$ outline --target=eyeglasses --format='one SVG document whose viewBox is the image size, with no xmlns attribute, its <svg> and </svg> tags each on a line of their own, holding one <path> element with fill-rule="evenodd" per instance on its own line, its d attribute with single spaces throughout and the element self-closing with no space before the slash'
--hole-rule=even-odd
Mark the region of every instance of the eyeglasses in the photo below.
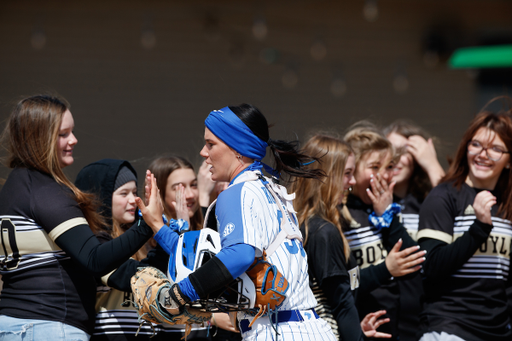
<svg viewBox="0 0 512 341">
<path fill-rule="evenodd" d="M 493 161 L 499 161 L 504 153 L 510 154 L 509 153 L 511 152 L 502 150 L 500 147 L 496 146 L 488 147 L 484 148 L 479 141 L 470 141 L 468 144 L 467 149 L 468 153 L 472 155 L 479 155 L 484 149 L 486 152 L 486 154 L 489 159 Z"/>
</svg>

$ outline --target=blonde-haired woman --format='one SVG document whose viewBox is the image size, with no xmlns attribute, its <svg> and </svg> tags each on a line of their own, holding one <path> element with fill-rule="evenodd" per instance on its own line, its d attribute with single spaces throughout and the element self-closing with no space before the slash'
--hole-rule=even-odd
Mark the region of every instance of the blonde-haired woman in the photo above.
<svg viewBox="0 0 512 341">
<path fill-rule="evenodd" d="M 359 268 L 355 258 L 350 253 L 348 242 L 343 233 L 342 225 L 344 221 L 340 209 L 344 193 L 351 186 L 355 185 L 355 180 L 353 175 L 355 167 L 355 156 L 348 144 L 333 136 L 322 134 L 317 134 L 308 140 L 304 146 L 302 153 L 319 158 L 319 162 L 305 167 L 318 167 L 324 171 L 327 176 L 322 182 L 312 179 L 297 178 L 293 183 L 292 188 L 296 195 L 295 206 L 298 212 L 298 218 L 304 238 L 304 246 L 308 256 L 310 283 L 318 302 L 317 311 L 320 316 L 330 323 L 332 329 L 336 336 L 344 341 L 363 340 L 365 335 L 369 337 L 391 337 L 387 334 L 375 331 L 379 326 L 389 321 L 389 319 L 376 320 L 386 312 L 382 311 L 367 316 L 361 325 L 363 331 L 359 326 L 359 317 L 355 304 L 355 298 L 359 283 Z"/>
<path fill-rule="evenodd" d="M 394 149 L 390 142 L 372 126 L 367 124 L 361 124 L 354 127 L 345 135 L 344 139 L 352 148 L 355 154 L 355 175 L 356 182 L 347 198 L 344 212 L 349 225 L 345 233 L 354 256 L 365 275 L 361 282 L 360 293 L 364 293 L 364 299 L 359 299 L 356 304 L 361 317 L 377 309 L 385 309 L 391 321 L 381 329 L 392 335 L 395 340 L 399 339 L 398 323 L 399 319 L 399 300 L 400 294 L 398 285 L 393 278 L 406 275 L 417 271 L 421 268 L 420 264 L 425 260 L 425 251 L 416 252 L 419 248 L 414 240 L 408 234 L 401 221 L 400 214 L 400 206 L 393 203 L 393 188 L 395 184 L 391 182 L 394 165 Z"/>
<path fill-rule="evenodd" d="M 4 133 L 4 146 L 8 152 L 8 166 L 13 168 L 0 193 L 0 215 L 2 227 L 1 274 L 4 282 L 0 304 L 0 340 L 22 340 L 31 335 L 35 340 L 88 340 L 94 329 L 96 284 L 93 275 L 101 276 L 110 272 L 136 252 L 163 224 L 158 200 L 150 202 L 151 209 L 145 218 L 148 225 L 142 223 L 111 242 L 101 245 L 91 230 L 98 230 L 102 225 L 102 220 L 98 214 L 92 197 L 80 191 L 65 176 L 61 169 L 73 163 L 73 149 L 78 141 L 73 133 L 74 121 L 68 105 L 64 101 L 52 96 L 39 95 L 24 99 L 17 104 L 8 120 Z"/>
</svg>

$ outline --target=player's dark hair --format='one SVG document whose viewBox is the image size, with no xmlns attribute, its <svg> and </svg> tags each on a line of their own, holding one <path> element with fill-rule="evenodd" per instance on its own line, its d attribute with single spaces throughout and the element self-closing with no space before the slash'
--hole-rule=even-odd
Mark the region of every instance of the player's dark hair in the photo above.
<svg viewBox="0 0 512 341">
<path fill-rule="evenodd" d="M 427 195 L 432 188 L 432 185 L 428 175 L 424 169 L 420 166 L 413 157 L 413 172 L 409 180 L 407 192 L 410 193 L 421 202 L 425 199 Z M 426 140 L 432 137 L 427 132 L 417 125 L 407 120 L 397 120 L 382 130 L 386 137 L 393 133 L 400 135 L 406 138 L 417 135 L 422 137 Z M 396 151 L 401 155 L 406 151 L 403 150 Z"/>
<path fill-rule="evenodd" d="M 168 179 L 171 173 L 178 169 L 190 169 L 195 172 L 193 165 L 185 158 L 178 156 L 166 156 L 164 157 L 160 157 L 152 161 L 148 168 L 155 175 L 158 187 L 160 191 L 161 198 L 164 205 L 164 210 L 166 215 L 171 218 L 176 219 L 176 214 L 165 202 Z M 200 230 L 203 226 L 203 215 L 201 209 L 197 209 L 190 221 L 191 230 Z"/>
<path fill-rule="evenodd" d="M 283 172 L 295 177 L 320 179 L 325 176 L 324 172 L 316 168 L 305 168 L 303 165 L 317 159 L 299 152 L 299 141 L 293 141 L 274 140 L 270 138 L 269 131 L 269 126 L 265 117 L 257 108 L 249 104 L 242 104 L 238 106 L 229 106 L 229 109 L 247 125 L 255 135 L 268 144 L 272 153 L 271 155 L 274 162 L 274 169 L 279 173 Z"/>
<path fill-rule="evenodd" d="M 486 111 L 481 112 L 472 120 L 459 145 L 454 159 L 449 168 L 442 182 L 452 181 L 457 188 L 460 188 L 465 181 L 469 173 L 469 167 L 467 155 L 467 146 L 480 128 L 488 128 L 497 134 L 505 144 L 508 151 L 512 151 L 512 110 L 496 112 Z M 512 220 L 512 183 L 511 179 L 512 175 L 512 167 L 502 169 L 502 171 L 494 190 L 499 207 L 498 214 L 507 220 Z"/>
<path fill-rule="evenodd" d="M 7 151 L 7 166 L 11 168 L 20 167 L 34 169 L 51 175 L 57 182 L 70 188 L 92 230 L 97 232 L 105 222 L 97 212 L 98 202 L 93 195 L 82 192 L 66 177 L 60 165 L 57 146 L 60 127 L 64 114 L 70 106 L 64 99 L 48 95 L 35 95 L 19 101 L 12 111 L 2 136 L 2 145 Z"/>
</svg>

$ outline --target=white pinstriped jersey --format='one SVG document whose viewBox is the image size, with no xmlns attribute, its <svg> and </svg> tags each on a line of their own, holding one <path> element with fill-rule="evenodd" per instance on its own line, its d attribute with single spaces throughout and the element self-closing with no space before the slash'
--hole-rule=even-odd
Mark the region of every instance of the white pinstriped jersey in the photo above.
<svg viewBox="0 0 512 341">
<path fill-rule="evenodd" d="M 256 257 L 260 257 L 274 240 L 281 229 L 282 215 L 274 199 L 260 180 L 256 180 L 233 184 L 220 194 L 215 207 L 222 247 L 242 243 L 254 246 L 256 250 Z M 317 302 L 309 286 L 308 265 L 306 254 L 300 240 L 296 239 L 286 239 L 268 259 L 269 262 L 275 265 L 288 281 L 289 287 L 286 293 L 287 296 L 279 310 L 299 310 L 304 311 L 315 307 Z M 323 320 L 319 319 L 300 323 L 279 323 L 280 340 L 292 339 L 301 340 L 300 334 L 304 340 L 332 340 L 333 336 L 329 326 Z M 262 317 L 253 325 L 252 332 L 244 333 L 244 339 L 270 340 L 275 337 L 275 333 L 269 323 L 268 317 Z M 238 316 L 239 320 L 246 318 L 252 321 L 252 316 L 244 312 L 239 312 Z M 292 221 L 297 227 L 297 219 L 292 212 Z M 248 174 L 241 173 L 238 181 Z M 287 207 L 291 208 L 291 203 L 286 203 Z"/>
</svg>

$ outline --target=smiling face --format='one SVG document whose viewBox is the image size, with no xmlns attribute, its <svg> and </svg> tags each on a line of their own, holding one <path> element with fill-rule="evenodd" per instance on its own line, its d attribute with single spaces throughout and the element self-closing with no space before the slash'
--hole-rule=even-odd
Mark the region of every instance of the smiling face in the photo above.
<svg viewBox="0 0 512 341">
<path fill-rule="evenodd" d="M 404 151 L 394 169 L 393 179 L 398 185 L 403 184 L 407 184 L 413 174 L 414 168 L 414 162 L 413 158 L 411 154 L 405 151 L 406 146 L 408 141 L 406 137 L 396 133 L 390 133 L 387 137 L 396 150 L 402 149 Z"/>
<path fill-rule="evenodd" d="M 370 152 L 363 156 L 356 167 L 354 175 L 356 183 L 353 187 L 352 193 L 361 199 L 367 205 L 373 204 L 365 190 L 370 187 L 370 180 L 372 175 L 379 173 L 382 175 L 387 175 L 389 180 L 392 177 L 394 165 L 390 162 L 392 161 L 391 154 L 388 150 L 383 150 L 379 151 Z"/>
<path fill-rule="evenodd" d="M 467 156 L 469 169 L 469 173 L 466 181 L 470 186 L 482 189 L 494 190 L 495 187 L 501 173 L 505 167 L 510 167 L 510 156 L 508 153 L 504 153 L 498 161 L 491 160 L 488 156 L 486 150 L 482 149 L 480 153 L 476 155 L 471 154 L 467 151 Z M 471 141 L 477 141 L 484 148 L 495 148 L 507 152 L 508 150 L 502 139 L 493 131 L 484 127 L 478 129 Z"/>
<path fill-rule="evenodd" d="M 338 204 L 342 204 L 344 197 L 344 193 L 349 190 L 350 187 L 355 185 L 356 184 L 356 180 L 354 176 L 355 168 L 355 157 L 353 153 L 351 153 L 347 159 L 344 170 L 343 177 L 343 191 L 344 192 L 340 193 L 340 197 L 338 201 Z"/>
<path fill-rule="evenodd" d="M 114 220 L 121 224 L 126 224 L 134 222 L 135 218 L 136 207 L 135 199 L 137 191 L 136 181 L 130 181 L 125 184 L 117 189 L 112 196 L 112 216 Z"/>
<path fill-rule="evenodd" d="M 74 162 L 73 155 L 73 150 L 78 141 L 77 140 L 73 133 L 74 126 L 74 122 L 73 117 L 70 111 L 66 110 L 63 115 L 59 131 L 57 142 L 57 151 L 59 162 L 60 167 L 63 168 L 70 165 Z"/>
<path fill-rule="evenodd" d="M 212 180 L 217 181 L 230 181 L 237 175 L 240 170 L 240 162 L 237 158 L 237 153 L 231 148 L 218 138 L 207 128 L 205 128 L 204 141 L 205 139 L 205 145 L 200 152 L 200 155 L 205 158 L 206 163 L 211 166 L 210 171 L 212 174 Z"/>
<path fill-rule="evenodd" d="M 179 185 L 183 185 L 185 189 L 185 196 L 189 217 L 191 218 L 199 208 L 199 201 L 198 199 L 199 195 L 196 175 L 192 169 L 188 168 L 178 168 L 170 174 L 167 180 L 165 194 L 165 207 L 171 212 L 172 216 L 176 216 L 175 210 L 172 202 L 176 202 L 176 192 Z"/>
</svg>

